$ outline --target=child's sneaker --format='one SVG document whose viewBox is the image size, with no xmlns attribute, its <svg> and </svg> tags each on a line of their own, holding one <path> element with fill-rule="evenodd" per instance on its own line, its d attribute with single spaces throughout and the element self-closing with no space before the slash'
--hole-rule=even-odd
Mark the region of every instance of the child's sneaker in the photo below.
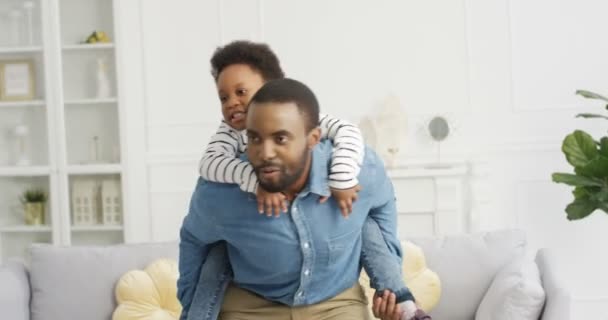
<svg viewBox="0 0 608 320">
<path fill-rule="evenodd" d="M 423 311 L 424 310 L 419 309 L 413 301 L 409 300 L 402 303 L 400 305 L 403 311 L 404 311 L 401 316 L 401 320 L 432 320 L 432 318 Z"/>
<path fill-rule="evenodd" d="M 403 302 L 399 304 L 403 312 L 400 320 L 410 320 L 414 319 L 415 316 L 418 309 L 416 305 L 412 300 L 408 300 Z"/>
</svg>

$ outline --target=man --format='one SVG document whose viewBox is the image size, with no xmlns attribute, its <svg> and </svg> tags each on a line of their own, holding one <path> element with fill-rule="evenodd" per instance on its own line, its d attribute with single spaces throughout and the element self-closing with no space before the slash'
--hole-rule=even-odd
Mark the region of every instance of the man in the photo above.
<svg viewBox="0 0 608 320">
<path fill-rule="evenodd" d="M 179 296 L 186 315 L 190 309 L 202 266 L 212 246 L 224 241 L 233 272 L 233 282 L 226 292 L 220 315 L 222 319 L 355 319 L 367 319 L 366 300 L 358 283 L 361 253 L 361 230 L 368 215 L 373 216 L 382 232 L 393 259 L 400 262 L 401 252 L 396 233 L 396 214 L 394 192 L 381 161 L 373 151 L 368 150 L 358 179 L 362 189 L 348 219 L 344 219 L 334 202 L 319 203 L 319 199 L 330 195 L 327 185 L 331 143 L 318 143 L 321 135 L 318 126 L 319 106 L 313 93 L 304 85 L 294 80 L 282 79 L 268 82 L 252 98 L 247 115 L 248 157 L 254 168 L 260 184 L 267 191 L 284 193 L 291 204 L 287 213 L 271 220 L 258 216 L 256 198 L 243 192 L 237 186 L 207 182 L 200 180 L 192 197 L 190 210 L 181 229 Z M 384 298 L 384 305 L 377 314 L 384 317 L 399 315 L 393 301 Z"/>
</svg>

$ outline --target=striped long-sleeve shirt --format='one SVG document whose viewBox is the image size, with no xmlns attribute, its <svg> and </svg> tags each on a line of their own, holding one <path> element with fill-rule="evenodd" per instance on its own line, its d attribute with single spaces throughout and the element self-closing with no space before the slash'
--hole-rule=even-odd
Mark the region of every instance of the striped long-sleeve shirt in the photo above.
<svg viewBox="0 0 608 320">
<path fill-rule="evenodd" d="M 247 150 L 247 138 L 244 131 L 235 130 L 223 121 L 217 131 L 212 137 L 199 164 L 199 172 L 202 178 L 210 181 L 222 183 L 238 184 L 243 191 L 252 193 L 256 192 L 258 181 L 252 165 L 248 162 L 242 160 L 238 157 Z M 346 121 L 321 114 L 319 125 L 321 129 L 322 137 L 332 140 L 334 148 L 329 175 L 329 187 L 336 189 L 346 189 L 354 187 L 359 183 L 357 177 L 364 158 L 364 142 L 359 128 Z"/>
</svg>

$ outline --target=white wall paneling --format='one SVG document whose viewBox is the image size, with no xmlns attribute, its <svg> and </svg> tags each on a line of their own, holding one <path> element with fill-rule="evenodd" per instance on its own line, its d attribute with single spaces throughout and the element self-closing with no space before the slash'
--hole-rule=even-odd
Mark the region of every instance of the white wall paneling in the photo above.
<svg viewBox="0 0 608 320">
<path fill-rule="evenodd" d="M 573 118 L 577 112 L 599 111 L 598 105 L 572 95 L 579 87 L 602 91 L 606 84 L 608 46 L 601 40 L 608 21 L 599 16 L 608 9 L 606 2 L 592 0 L 555 2 L 493 1 L 474 0 L 421 2 L 417 1 L 297 1 L 261 0 L 201 1 L 183 0 L 172 3 L 157 1 L 139 1 L 141 24 L 141 63 L 143 111 L 139 114 L 145 129 L 145 165 L 149 180 L 146 191 L 155 198 L 150 203 L 152 239 L 166 239 L 174 235 L 182 220 L 164 215 L 172 206 L 177 213 L 185 207 L 186 190 L 194 184 L 198 158 L 221 116 L 208 61 L 215 47 L 235 39 L 262 40 L 269 43 L 280 58 L 287 75 L 306 82 L 317 93 L 323 111 L 357 122 L 362 116 L 374 111 L 390 93 L 400 97 L 408 121 L 402 162 L 431 162 L 437 159 L 437 146 L 429 141 L 423 125 L 435 114 L 445 115 L 457 124 L 456 133 L 441 145 L 442 160 L 466 159 L 470 173 L 464 185 L 466 197 L 451 202 L 464 204 L 471 216 L 463 220 L 453 213 L 457 209 L 444 207 L 450 226 L 462 226 L 463 230 L 484 230 L 518 226 L 526 230 L 534 247 L 551 245 L 564 232 L 588 232 L 588 240 L 594 242 L 599 231 L 585 222 L 573 223 L 565 220 L 563 209 L 569 200 L 569 188 L 549 182 L 551 171 L 570 170 L 559 150 L 563 137 L 578 127 L 597 135 L 606 131 L 604 123 Z M 424 199 L 404 194 L 399 197 L 399 205 L 407 205 L 420 227 L 402 230 L 406 234 L 444 228 L 428 221 Z M 448 179 L 436 185 L 423 178 L 394 182 L 408 189 L 439 187 L 433 192 L 455 189 L 459 183 Z M 600 213 L 594 221 L 605 226 Z"/>
</svg>

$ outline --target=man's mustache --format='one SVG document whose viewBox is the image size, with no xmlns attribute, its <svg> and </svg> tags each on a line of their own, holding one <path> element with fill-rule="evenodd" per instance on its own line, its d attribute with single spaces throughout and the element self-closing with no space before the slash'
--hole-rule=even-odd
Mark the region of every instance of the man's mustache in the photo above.
<svg viewBox="0 0 608 320">
<path fill-rule="evenodd" d="M 267 168 L 271 168 L 282 169 L 282 167 L 279 163 L 271 162 L 266 161 L 261 164 L 254 167 L 255 170 L 258 171 L 263 170 Z"/>
</svg>

